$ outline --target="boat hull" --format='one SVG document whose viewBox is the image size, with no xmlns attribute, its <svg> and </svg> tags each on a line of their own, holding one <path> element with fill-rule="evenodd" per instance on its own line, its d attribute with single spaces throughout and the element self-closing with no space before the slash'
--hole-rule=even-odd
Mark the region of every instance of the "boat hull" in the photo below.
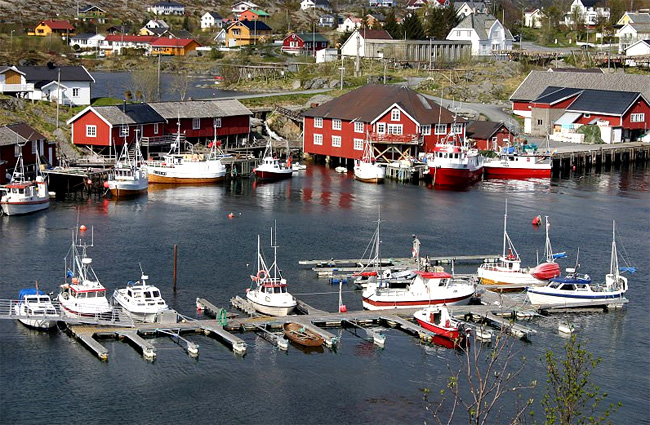
<svg viewBox="0 0 650 425">
<path fill-rule="evenodd" d="M 481 167 L 475 169 L 465 168 L 456 168 L 431 166 L 429 170 L 434 186 L 457 187 L 463 187 L 468 186 L 480 180 L 484 169 Z"/>
<path fill-rule="evenodd" d="M 562 291 L 563 293 L 548 291 L 543 288 L 530 288 L 527 293 L 528 299 L 532 305 L 539 306 L 557 306 L 582 304 L 598 305 L 594 303 L 602 302 L 604 304 L 623 298 L 624 292 L 620 291 L 605 292 L 585 291 L 581 294 L 576 291 Z"/>
<path fill-rule="evenodd" d="M 284 334 L 289 340 L 297 344 L 307 347 L 318 347 L 323 345 L 324 339 L 319 335 L 300 324 L 291 322 L 283 325 Z"/>
<path fill-rule="evenodd" d="M 474 294 L 474 290 L 470 293 L 454 297 L 453 296 L 442 298 L 433 299 L 414 297 L 399 297 L 388 295 L 383 296 L 371 295 L 362 297 L 363 308 L 369 310 L 400 309 L 427 307 L 433 305 L 464 305 L 469 304 L 470 299 Z"/>
<path fill-rule="evenodd" d="M 289 169 L 289 171 L 285 172 L 266 171 L 257 169 L 255 171 L 256 178 L 260 180 L 271 181 L 276 181 L 291 178 L 293 174 L 293 170 Z"/>
<path fill-rule="evenodd" d="M 460 335 L 458 328 L 453 329 L 449 329 L 438 326 L 433 323 L 427 321 L 416 317 L 416 320 L 421 327 L 427 330 L 436 334 L 436 335 L 444 337 L 448 339 L 453 340 L 458 339 Z"/>
<path fill-rule="evenodd" d="M 277 305 L 272 304 L 264 298 L 260 299 L 256 297 L 254 291 L 249 291 L 247 294 L 247 300 L 252 304 L 256 311 L 263 314 L 267 315 L 276 316 L 286 316 L 290 314 L 294 309 L 296 305 L 295 303 L 285 303 L 282 305 Z"/>
<path fill-rule="evenodd" d="M 150 172 L 149 177 L 149 183 L 166 184 L 209 184 L 219 182 L 224 180 L 225 175 L 219 176 L 197 177 L 183 176 L 179 177 L 168 175 L 155 174 L 154 172 Z"/>
<path fill-rule="evenodd" d="M 531 275 L 538 279 L 543 280 L 547 280 L 561 275 L 561 270 L 559 264 L 555 263 L 542 263 L 537 266 L 531 271 Z"/>
<path fill-rule="evenodd" d="M 53 328 L 57 325 L 57 320 L 53 319 L 18 319 L 19 322 L 28 327 L 33 329 L 42 330 L 48 330 Z"/>
<path fill-rule="evenodd" d="M 510 290 L 515 291 L 520 291 L 530 286 L 538 286 L 543 285 L 547 282 L 536 278 L 529 273 L 521 272 L 513 272 L 492 270 L 482 267 L 478 268 L 478 274 L 479 282 L 484 285 L 497 287 L 504 286 L 503 288 L 494 288 L 502 291 L 506 291 Z M 517 286 L 514 288 L 504 288 L 504 287 L 509 285 Z"/>
<path fill-rule="evenodd" d="M 383 167 L 368 163 L 363 163 L 354 166 L 354 178 L 359 181 L 367 183 L 379 184 L 384 182 L 386 171 Z"/>
<path fill-rule="evenodd" d="M 484 171 L 486 178 L 510 178 L 514 179 L 537 178 L 551 178 L 551 162 L 538 162 L 536 157 L 531 156 L 529 157 L 521 157 L 516 160 L 497 160 L 489 161 L 484 163 Z"/>
<path fill-rule="evenodd" d="M 1 201 L 0 206 L 4 214 L 9 216 L 16 215 L 21 215 L 33 213 L 42 210 L 49 208 L 50 204 L 49 196 L 47 199 L 43 199 L 28 201 Z"/>
<path fill-rule="evenodd" d="M 109 189 L 110 193 L 113 198 L 123 198 L 134 197 L 142 195 L 147 192 L 148 187 L 140 188 L 137 189 L 117 186 Z"/>
</svg>

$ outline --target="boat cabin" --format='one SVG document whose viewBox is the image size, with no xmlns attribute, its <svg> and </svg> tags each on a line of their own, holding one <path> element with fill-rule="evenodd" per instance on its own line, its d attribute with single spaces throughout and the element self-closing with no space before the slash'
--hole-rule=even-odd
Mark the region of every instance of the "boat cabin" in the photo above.
<svg viewBox="0 0 650 425">
<path fill-rule="evenodd" d="M 106 296 L 106 289 L 102 287 L 103 288 L 98 288 L 86 289 L 80 290 L 73 285 L 79 281 L 74 280 L 78 278 L 73 278 L 72 285 L 68 284 L 62 285 L 62 289 L 63 297 L 66 298 L 70 297 L 78 299 L 105 298 Z"/>
<path fill-rule="evenodd" d="M 269 294 L 276 294 L 287 293 L 287 287 L 286 280 L 282 278 L 281 283 L 266 283 L 260 288 L 262 293 Z"/>
<path fill-rule="evenodd" d="M 163 300 L 159 289 L 153 286 L 142 285 L 128 286 L 126 292 L 126 297 L 131 302 L 140 305 L 155 305 L 166 306 L 166 302 Z"/>
</svg>

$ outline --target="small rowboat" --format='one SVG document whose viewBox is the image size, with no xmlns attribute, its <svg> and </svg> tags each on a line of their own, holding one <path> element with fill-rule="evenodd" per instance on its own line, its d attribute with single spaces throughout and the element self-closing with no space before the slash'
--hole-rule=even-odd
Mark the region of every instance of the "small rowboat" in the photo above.
<svg viewBox="0 0 650 425">
<path fill-rule="evenodd" d="M 293 322 L 284 323 L 284 332 L 288 339 L 297 344 L 310 347 L 320 346 L 324 343 L 324 339 L 319 335 L 301 324 Z"/>
</svg>

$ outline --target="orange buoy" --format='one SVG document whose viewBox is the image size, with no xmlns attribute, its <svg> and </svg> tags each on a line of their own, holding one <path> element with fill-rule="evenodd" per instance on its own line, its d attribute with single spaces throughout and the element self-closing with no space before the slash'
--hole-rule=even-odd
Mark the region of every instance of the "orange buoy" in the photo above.
<svg viewBox="0 0 650 425">
<path fill-rule="evenodd" d="M 79 229 L 81 231 L 86 231 L 87 229 L 88 228 L 84 225 L 81 225 Z"/>
<path fill-rule="evenodd" d="M 344 313 L 347 312 L 347 308 L 346 305 L 340 305 L 339 307 L 339 311 L 340 313 Z"/>
<path fill-rule="evenodd" d="M 109 188 L 109 184 L 108 181 L 105 181 L 103 185 L 104 187 L 104 188 L 108 189 Z"/>
<path fill-rule="evenodd" d="M 232 212 L 228 214 L 228 218 L 234 218 L 234 214 Z"/>
<path fill-rule="evenodd" d="M 541 215 L 537 215 L 532 221 L 532 224 L 537 226 L 541 224 L 542 220 Z"/>
</svg>

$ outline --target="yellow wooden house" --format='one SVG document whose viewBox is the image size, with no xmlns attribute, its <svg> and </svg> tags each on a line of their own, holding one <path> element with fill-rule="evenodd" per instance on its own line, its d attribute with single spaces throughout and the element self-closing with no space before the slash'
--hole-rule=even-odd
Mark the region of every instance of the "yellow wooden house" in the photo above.
<svg viewBox="0 0 650 425">
<path fill-rule="evenodd" d="M 28 35 L 43 36 L 48 36 L 51 34 L 56 34 L 62 36 L 67 36 L 74 35 L 75 27 L 66 21 L 45 20 L 40 22 L 33 31 L 28 32 Z"/>
<path fill-rule="evenodd" d="M 233 22 L 226 30 L 226 46 L 233 47 L 266 43 L 270 38 L 273 30 L 264 22 L 257 20 L 252 21 L 246 20 Z"/>
<path fill-rule="evenodd" d="M 176 56 L 184 56 L 195 50 L 201 45 L 192 39 L 179 39 L 173 38 L 161 37 L 151 43 L 151 55 Z"/>
</svg>

